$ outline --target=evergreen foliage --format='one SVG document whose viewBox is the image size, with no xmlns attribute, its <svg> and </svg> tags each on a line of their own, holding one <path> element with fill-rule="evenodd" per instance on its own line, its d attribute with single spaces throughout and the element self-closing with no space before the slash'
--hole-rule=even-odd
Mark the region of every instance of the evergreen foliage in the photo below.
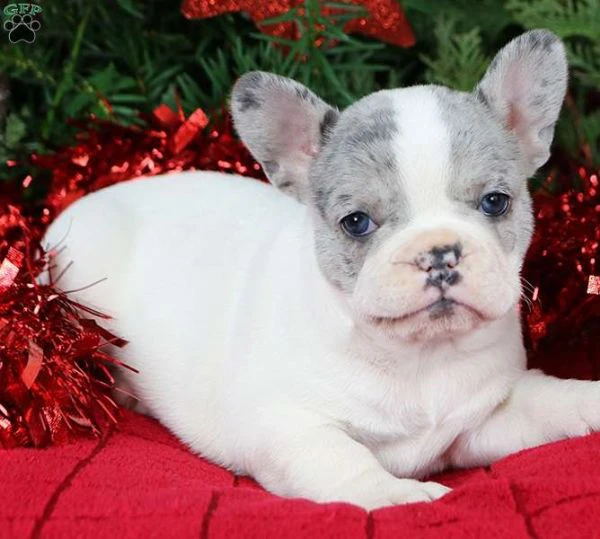
<svg viewBox="0 0 600 539">
<path fill-rule="evenodd" d="M 65 120 L 92 114 L 126 124 L 143 123 L 140 112 L 149 112 L 160 103 L 180 104 L 187 113 L 198 107 L 210 112 L 221 108 L 236 77 L 250 69 L 261 69 L 297 78 L 333 104 L 343 107 L 359 97 L 377 89 L 431 82 L 470 91 L 483 73 L 491 57 L 507 41 L 526 29 L 542 27 L 552 30 L 566 41 L 573 73 L 566 108 L 562 116 L 556 141 L 568 156 L 600 164 L 600 0 L 457 0 L 450 2 L 435 0 L 404 0 L 400 1 L 416 34 L 417 45 L 407 50 L 343 32 L 345 21 L 364 14 L 363 8 L 337 2 L 338 13 L 333 20 L 322 17 L 319 6 L 324 0 L 306 0 L 302 10 L 296 9 L 277 19 L 293 21 L 301 37 L 295 42 L 263 34 L 242 14 L 226 15 L 207 20 L 186 21 L 173 0 L 91 2 L 87 0 L 55 0 L 43 3 L 42 27 L 34 44 L 10 44 L 5 38 L 0 57 L 0 71 L 8 75 L 11 92 L 8 113 L 0 125 L 0 161 L 23 158 L 33 151 L 44 152 L 71 141 L 74 133 Z M 16 167 L 0 170 L 0 177 L 13 180 L 21 171 Z"/>
</svg>

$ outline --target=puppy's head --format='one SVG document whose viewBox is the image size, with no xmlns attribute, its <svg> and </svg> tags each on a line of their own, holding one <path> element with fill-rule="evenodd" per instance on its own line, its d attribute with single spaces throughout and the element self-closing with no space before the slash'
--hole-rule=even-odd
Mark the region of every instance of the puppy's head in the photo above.
<svg viewBox="0 0 600 539">
<path fill-rule="evenodd" d="M 521 35 L 501 50 L 472 94 L 435 86 L 422 86 L 378 92 L 365 97 L 340 113 L 297 82 L 262 72 L 247 73 L 237 82 L 232 95 L 233 118 L 239 134 L 276 186 L 309 206 L 314 214 L 317 256 L 323 275 L 345 295 L 358 323 L 374 335 L 389 339 L 424 340 L 467 332 L 480 324 L 501 318 L 517 305 L 521 290 L 519 273 L 532 233 L 532 214 L 526 179 L 548 159 L 550 144 L 566 89 L 567 68 L 563 44 L 550 32 L 538 30 Z"/>
</svg>

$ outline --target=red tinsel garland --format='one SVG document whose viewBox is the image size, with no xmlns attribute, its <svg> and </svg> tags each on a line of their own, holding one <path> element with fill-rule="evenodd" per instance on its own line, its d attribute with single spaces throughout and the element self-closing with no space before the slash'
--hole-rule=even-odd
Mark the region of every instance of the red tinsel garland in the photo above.
<svg viewBox="0 0 600 539">
<path fill-rule="evenodd" d="M 530 308 L 524 307 L 526 312 L 525 327 L 530 349 L 529 362 L 531 367 L 541 368 L 548 373 L 563 377 L 573 377 L 585 379 L 600 379 L 600 292 L 598 270 L 600 262 L 600 196 L 599 175 L 580 167 L 576 178 L 548 178 L 546 182 L 549 190 L 558 183 L 559 192 L 551 193 L 543 189 L 535 195 L 536 219 L 536 231 L 528 253 L 524 273 L 526 280 L 525 287 L 530 288 L 528 295 L 532 300 Z"/>
<path fill-rule="evenodd" d="M 33 208 L 16 200 L 0 207 L 0 410 L 0 446 L 32 445 L 41 446 L 64 441 L 84 433 L 98 433 L 106 424 L 114 422 L 118 409 L 110 396 L 114 383 L 106 365 L 117 362 L 101 348 L 107 343 L 123 345 L 123 341 L 103 330 L 89 315 L 100 315 L 74 303 L 54 286 L 37 284 L 36 279 L 50 261 L 52 256 L 38 256 L 40 239 L 47 224 L 66 206 L 87 193 L 129 179 L 189 169 L 221 170 L 264 179 L 261 169 L 233 134 L 230 120 L 226 115 L 207 128 L 208 119 L 200 109 L 188 118 L 163 106 L 156 109 L 147 128 L 125 127 L 93 119 L 78 123 L 79 133 L 76 144 L 47 156 L 32 155 L 31 161 L 36 167 L 52 171 L 52 181 L 42 208 Z M 597 175 L 581 168 L 578 189 L 563 188 L 556 196 L 540 193 L 536 196 L 536 232 L 525 269 L 532 306 L 523 305 L 524 326 L 530 353 L 530 363 L 558 375 L 598 379 L 600 320 L 599 279 L 596 275 L 600 236 L 600 200 Z M 35 186 L 36 180 L 29 176 L 24 181 L 24 188 Z"/>
<path fill-rule="evenodd" d="M 41 228 L 33 219 L 25 217 L 16 206 L 9 205 L 0 212 L 0 255 L 4 256 L 0 268 L 0 446 L 9 447 L 20 445 L 42 446 L 64 440 L 81 431 L 97 433 L 109 422 L 114 421 L 118 408 L 108 393 L 114 382 L 106 365 L 120 363 L 101 349 L 108 342 L 120 346 L 125 343 L 97 325 L 88 315 L 101 315 L 76 303 L 52 286 L 38 284 L 35 279 L 47 266 L 49 259 L 39 250 L 37 242 Z"/>
<path fill-rule="evenodd" d="M 120 126 L 110 122 L 92 119 L 85 121 L 73 122 L 80 130 L 77 144 L 53 154 L 44 156 L 32 155 L 32 164 L 52 171 L 52 183 L 46 206 L 51 216 L 85 194 L 128 179 L 190 169 L 215 170 L 240 174 L 264 179 L 261 169 L 240 141 L 234 136 L 231 121 L 227 115 L 223 115 L 210 129 L 204 130 L 209 120 L 200 108 L 186 119 L 181 111 L 175 112 L 164 104 L 156 109 L 148 121 L 148 127 L 143 128 Z"/>
</svg>

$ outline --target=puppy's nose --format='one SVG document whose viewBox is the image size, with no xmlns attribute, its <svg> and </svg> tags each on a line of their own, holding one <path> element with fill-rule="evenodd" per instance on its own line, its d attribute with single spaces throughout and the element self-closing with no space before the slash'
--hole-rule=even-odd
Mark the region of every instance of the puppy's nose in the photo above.
<svg viewBox="0 0 600 539">
<path fill-rule="evenodd" d="M 451 245 L 436 246 L 432 248 L 427 252 L 421 253 L 416 257 L 415 262 L 417 267 L 428 274 L 426 282 L 428 286 L 434 286 L 442 290 L 459 282 L 461 277 L 459 272 L 455 269 L 459 264 L 462 252 L 459 242 Z"/>
<path fill-rule="evenodd" d="M 452 245 L 436 246 L 432 247 L 429 251 L 420 253 L 415 260 L 417 266 L 424 271 L 451 269 L 455 268 L 459 263 L 461 257 L 462 251 L 460 244 L 457 243 Z"/>
</svg>

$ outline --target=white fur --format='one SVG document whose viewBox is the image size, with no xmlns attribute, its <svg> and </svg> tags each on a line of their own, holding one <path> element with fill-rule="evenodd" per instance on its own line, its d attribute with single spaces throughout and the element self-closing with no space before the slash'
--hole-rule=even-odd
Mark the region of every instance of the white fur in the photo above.
<svg viewBox="0 0 600 539">
<path fill-rule="evenodd" d="M 447 197 L 443 196 L 448 187 L 449 179 L 450 149 L 450 137 L 441 115 L 438 102 L 433 93 L 426 87 L 419 86 L 390 92 L 397 115 L 397 122 L 401 129 L 395 137 L 395 150 L 403 188 L 410 202 L 411 217 L 426 221 L 439 215 L 440 211 L 448 211 L 451 206 Z"/>
</svg>

